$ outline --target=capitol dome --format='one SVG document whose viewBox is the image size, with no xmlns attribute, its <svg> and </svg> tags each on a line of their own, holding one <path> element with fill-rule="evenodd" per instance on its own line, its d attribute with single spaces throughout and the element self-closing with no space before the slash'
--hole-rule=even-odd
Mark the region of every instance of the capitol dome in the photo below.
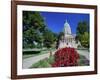
<svg viewBox="0 0 100 80">
<path fill-rule="evenodd" d="M 71 34 L 71 30 L 70 26 L 67 21 L 67 19 L 64 25 L 64 34 Z"/>
<path fill-rule="evenodd" d="M 77 46 L 81 45 L 80 46 L 82 45 L 78 42 L 77 44 L 75 38 L 76 35 L 75 34 L 73 35 L 71 31 L 71 28 L 68 22 L 67 23 L 67 19 L 64 24 L 63 32 L 64 34 L 64 38 L 59 41 L 59 43 L 58 48 L 62 48 L 66 47 L 77 48 Z"/>
</svg>

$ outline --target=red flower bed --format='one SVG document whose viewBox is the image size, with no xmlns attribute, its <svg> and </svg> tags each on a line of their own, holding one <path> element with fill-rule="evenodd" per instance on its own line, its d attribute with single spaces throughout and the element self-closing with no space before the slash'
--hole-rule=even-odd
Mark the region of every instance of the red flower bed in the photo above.
<svg viewBox="0 0 100 80">
<path fill-rule="evenodd" d="M 52 65 L 52 67 L 61 67 L 70 66 L 74 66 L 78 65 L 77 60 L 79 57 L 79 55 L 75 49 L 73 48 L 65 47 L 67 48 L 63 48 L 55 52 L 54 58 L 55 56 L 55 61 Z"/>
</svg>

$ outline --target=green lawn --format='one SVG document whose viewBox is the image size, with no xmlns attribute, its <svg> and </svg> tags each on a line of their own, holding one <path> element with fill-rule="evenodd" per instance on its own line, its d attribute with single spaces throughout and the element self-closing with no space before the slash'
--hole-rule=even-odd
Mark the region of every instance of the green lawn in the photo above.
<svg viewBox="0 0 100 80">
<path fill-rule="evenodd" d="M 38 62 L 34 64 L 31 64 L 33 65 L 29 68 L 48 68 L 52 66 L 50 65 L 54 63 L 54 56 L 50 56 L 49 58 L 44 58 L 46 59 L 41 60 Z M 88 60 L 84 57 L 85 56 L 80 55 L 80 59 L 78 61 L 78 66 L 88 66 L 89 64 Z"/>
<path fill-rule="evenodd" d="M 41 55 L 47 53 L 49 53 L 51 51 L 49 50 L 54 51 L 57 49 L 51 48 L 53 49 L 48 50 L 50 49 L 47 49 L 39 51 L 29 51 L 23 52 L 23 59 L 26 59 L 27 58 L 36 56 Z"/>
<path fill-rule="evenodd" d="M 84 56 L 80 55 L 80 59 L 78 61 L 78 66 L 88 66 L 89 64 L 89 60 L 87 60 Z"/>
<path fill-rule="evenodd" d="M 34 64 L 31 64 L 33 65 L 29 68 L 44 68 L 49 67 L 47 68 L 51 67 L 51 64 L 54 63 L 54 56 L 50 56 L 49 58 L 44 58 L 46 59 L 41 60 L 38 62 Z"/>
</svg>

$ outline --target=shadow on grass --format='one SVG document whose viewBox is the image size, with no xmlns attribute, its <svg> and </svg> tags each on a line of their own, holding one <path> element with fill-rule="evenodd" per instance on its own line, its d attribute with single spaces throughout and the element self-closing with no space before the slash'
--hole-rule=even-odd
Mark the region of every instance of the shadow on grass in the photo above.
<svg viewBox="0 0 100 80">
<path fill-rule="evenodd" d="M 80 56 L 80 57 L 78 61 L 78 66 L 89 66 L 89 61 L 85 56 L 81 55 Z"/>
<path fill-rule="evenodd" d="M 25 55 L 36 54 L 38 54 L 42 52 L 40 51 L 26 51 L 22 53 Z"/>
</svg>

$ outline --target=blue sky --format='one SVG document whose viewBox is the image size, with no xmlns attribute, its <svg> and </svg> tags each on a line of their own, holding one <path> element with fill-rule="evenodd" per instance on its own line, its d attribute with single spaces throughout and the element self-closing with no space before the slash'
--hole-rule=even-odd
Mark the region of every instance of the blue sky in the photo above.
<svg viewBox="0 0 100 80">
<path fill-rule="evenodd" d="M 85 14 L 71 13 L 60 13 L 56 12 L 58 13 L 54 12 L 40 12 L 43 17 L 44 17 L 47 27 L 48 25 L 48 29 L 49 29 L 55 33 L 58 33 L 62 31 L 64 26 L 64 24 L 67 18 L 67 20 L 71 28 L 73 34 L 77 33 L 76 32 L 76 30 L 78 23 L 78 22 L 83 21 L 87 21 L 88 25 L 90 21 L 89 22 L 90 17 L 89 19 L 89 14 Z"/>
</svg>

